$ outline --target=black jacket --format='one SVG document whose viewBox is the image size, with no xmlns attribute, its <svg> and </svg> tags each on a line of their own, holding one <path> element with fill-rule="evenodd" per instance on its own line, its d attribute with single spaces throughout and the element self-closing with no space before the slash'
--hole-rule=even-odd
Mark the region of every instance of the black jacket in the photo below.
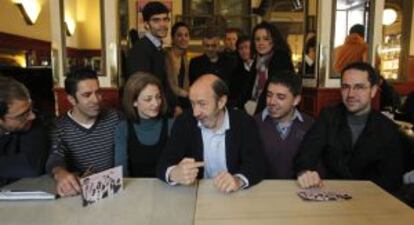
<svg viewBox="0 0 414 225">
<path fill-rule="evenodd" d="M 128 53 L 127 62 L 127 79 L 134 73 L 139 71 L 144 72 L 150 73 L 154 75 L 159 78 L 164 88 L 164 92 L 166 97 L 169 108 L 170 114 L 175 106 L 177 101 L 167 80 L 167 77 L 165 61 L 165 54 L 164 50 L 158 48 L 145 36 L 139 40 Z"/>
<path fill-rule="evenodd" d="M 365 127 L 352 148 L 352 136 L 350 128 L 348 125 L 346 115 L 347 111 L 344 105 L 340 105 L 323 110 L 319 118 L 305 136 L 299 148 L 299 152 L 295 161 L 295 168 L 296 172 L 307 170 L 316 170 L 318 162 L 322 161 L 326 174 L 326 178 L 333 179 L 371 180 L 388 191 L 392 192 L 396 191 L 401 183 L 402 171 L 402 156 L 400 140 L 398 129 L 393 122 L 379 112 L 372 110 L 369 115 Z"/>
<path fill-rule="evenodd" d="M 263 149 L 255 121 L 245 113 L 231 109 L 228 109 L 230 124 L 230 129 L 226 131 L 226 162 L 229 173 L 234 174 L 241 173 L 248 179 L 250 186 L 255 185 L 263 179 L 265 174 L 264 155 Z M 203 161 L 203 143 L 201 131 L 197 124 L 197 120 L 193 117 L 191 112 L 185 112 L 177 118 L 172 128 L 171 136 L 159 160 L 157 174 L 160 179 L 165 181 L 165 177 L 166 171 L 170 166 L 178 164 L 184 157 L 189 157 L 193 158 L 197 161 Z M 204 173 L 203 167 L 199 169 L 198 178 L 202 178 Z"/>
<path fill-rule="evenodd" d="M 9 182 L 20 178 L 37 176 L 43 174 L 46 159 L 48 154 L 49 144 L 48 132 L 43 124 L 45 122 L 38 119 L 34 119 L 32 126 L 28 131 L 20 132 L 16 132 L 0 135 L 0 185 L 9 183 Z"/>
<path fill-rule="evenodd" d="M 209 73 L 214 74 L 221 78 L 223 80 L 224 80 L 228 85 L 230 76 L 231 76 L 232 68 L 227 65 L 228 59 L 221 53 L 220 52 L 218 61 L 216 63 L 212 63 L 207 56 L 207 55 L 204 54 L 200 56 L 193 58 L 190 60 L 189 69 L 189 73 L 190 85 L 198 78 L 202 75 Z"/>
</svg>

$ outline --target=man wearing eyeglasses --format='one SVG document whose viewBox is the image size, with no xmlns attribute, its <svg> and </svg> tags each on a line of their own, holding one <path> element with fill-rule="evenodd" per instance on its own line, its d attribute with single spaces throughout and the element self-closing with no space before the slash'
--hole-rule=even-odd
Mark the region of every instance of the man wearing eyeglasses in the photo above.
<svg viewBox="0 0 414 225">
<path fill-rule="evenodd" d="M 342 104 L 323 110 L 314 125 L 305 136 L 295 160 L 295 168 L 298 175 L 298 183 L 302 188 L 321 187 L 323 183 L 321 178 L 332 179 L 363 180 L 371 180 L 389 192 L 395 193 L 401 184 L 402 172 L 402 153 L 399 138 L 398 129 L 392 121 L 377 111 L 371 108 L 371 102 L 378 90 L 378 84 L 379 78 L 374 69 L 368 63 L 358 62 L 346 66 L 341 73 L 341 88 Z M 317 170 L 319 162 L 325 167 L 324 177 Z"/>
<path fill-rule="evenodd" d="M 167 100 L 169 114 L 173 114 L 173 111 L 176 105 L 176 100 L 171 88 L 167 80 L 167 74 L 165 62 L 165 54 L 163 50 L 163 39 L 167 37 L 170 23 L 169 10 L 163 3 L 156 1 L 150 1 L 143 7 L 142 12 L 143 18 L 146 31 L 144 35 L 133 47 L 128 53 L 127 64 L 127 78 L 136 72 L 146 72 L 154 75 L 159 78 L 163 85 Z"/>
<path fill-rule="evenodd" d="M 32 110 L 32 104 L 29 92 L 24 85 L 18 82 L 13 79 L 0 76 L 0 186 L 21 178 L 37 176 L 43 173 L 44 164 L 47 156 L 48 142 L 48 137 L 47 132 L 43 124 L 36 116 Z"/>
</svg>

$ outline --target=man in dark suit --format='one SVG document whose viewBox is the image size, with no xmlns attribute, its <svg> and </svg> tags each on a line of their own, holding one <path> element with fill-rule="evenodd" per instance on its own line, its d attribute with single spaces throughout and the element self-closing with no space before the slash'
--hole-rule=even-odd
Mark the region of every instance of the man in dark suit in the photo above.
<svg viewBox="0 0 414 225">
<path fill-rule="evenodd" d="M 298 183 L 302 188 L 317 187 L 322 185 L 321 175 L 316 170 L 320 161 L 324 165 L 325 178 L 332 179 L 367 180 L 371 180 L 389 192 L 395 193 L 401 185 L 403 166 L 401 147 L 398 129 L 392 121 L 379 112 L 371 108 L 371 100 L 375 95 L 378 89 L 378 76 L 370 64 L 358 62 L 346 66 L 341 73 L 341 88 L 342 104 L 325 109 L 304 138 L 295 161 L 295 168 L 298 175 Z"/>
<path fill-rule="evenodd" d="M 231 74 L 232 70 L 228 66 L 226 58 L 220 51 L 220 38 L 216 32 L 207 30 L 203 38 L 202 42 L 204 53 L 203 55 L 191 59 L 189 67 L 189 73 L 190 85 L 202 75 L 210 73 L 218 76 L 228 84 L 228 80 Z"/>
<path fill-rule="evenodd" d="M 170 112 L 175 108 L 175 98 L 167 79 L 165 60 L 165 54 L 162 48 L 162 39 L 167 36 L 170 22 L 169 13 L 169 9 L 162 3 L 157 1 L 146 3 L 142 11 L 144 23 L 144 25 L 147 30 L 143 37 L 135 44 L 128 54 L 127 63 L 127 79 L 134 73 L 139 71 L 142 72 L 147 72 L 152 74 L 159 78 L 164 88 L 164 90 L 167 100 Z"/>
<path fill-rule="evenodd" d="M 157 173 L 158 177 L 172 185 L 177 184 L 190 185 L 198 178 L 212 178 L 217 189 L 222 192 L 231 192 L 257 184 L 263 179 L 265 171 L 263 149 L 255 122 L 251 117 L 240 111 L 226 108 L 228 89 L 224 82 L 215 75 L 209 74 L 200 77 L 190 88 L 189 96 L 194 112 L 186 112 L 179 116 L 173 126 L 170 139 L 160 158 Z"/>
</svg>

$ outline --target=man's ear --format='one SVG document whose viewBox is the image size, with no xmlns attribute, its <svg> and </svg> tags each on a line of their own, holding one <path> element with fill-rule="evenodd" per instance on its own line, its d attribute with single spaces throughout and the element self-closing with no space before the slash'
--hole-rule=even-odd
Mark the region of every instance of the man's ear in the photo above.
<svg viewBox="0 0 414 225">
<path fill-rule="evenodd" d="M 294 97 L 294 102 L 293 103 L 296 108 L 300 103 L 301 101 L 301 95 L 297 95 L 299 96 Z"/>
<path fill-rule="evenodd" d="M 144 21 L 144 29 L 148 31 L 149 29 L 149 25 L 148 21 Z"/>
<path fill-rule="evenodd" d="M 67 95 L 67 99 L 73 107 L 74 106 L 78 103 L 77 102 L 76 98 L 70 95 Z"/>
<path fill-rule="evenodd" d="M 219 108 L 220 110 L 224 108 L 227 102 L 228 98 L 226 95 L 223 95 L 223 96 L 219 98 L 218 103 Z"/>
</svg>

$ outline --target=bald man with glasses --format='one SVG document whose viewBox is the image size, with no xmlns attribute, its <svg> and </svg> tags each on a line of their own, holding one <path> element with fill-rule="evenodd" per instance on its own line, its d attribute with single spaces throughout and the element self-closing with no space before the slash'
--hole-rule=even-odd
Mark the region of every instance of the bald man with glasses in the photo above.
<svg viewBox="0 0 414 225">
<path fill-rule="evenodd" d="M 44 169 L 44 164 L 47 156 L 48 142 L 48 137 L 47 132 L 42 122 L 37 118 L 32 109 L 32 104 L 29 92 L 24 85 L 10 78 L 0 76 L 0 186 L 4 185 L 21 178 L 37 176 L 43 173 Z"/>
</svg>

